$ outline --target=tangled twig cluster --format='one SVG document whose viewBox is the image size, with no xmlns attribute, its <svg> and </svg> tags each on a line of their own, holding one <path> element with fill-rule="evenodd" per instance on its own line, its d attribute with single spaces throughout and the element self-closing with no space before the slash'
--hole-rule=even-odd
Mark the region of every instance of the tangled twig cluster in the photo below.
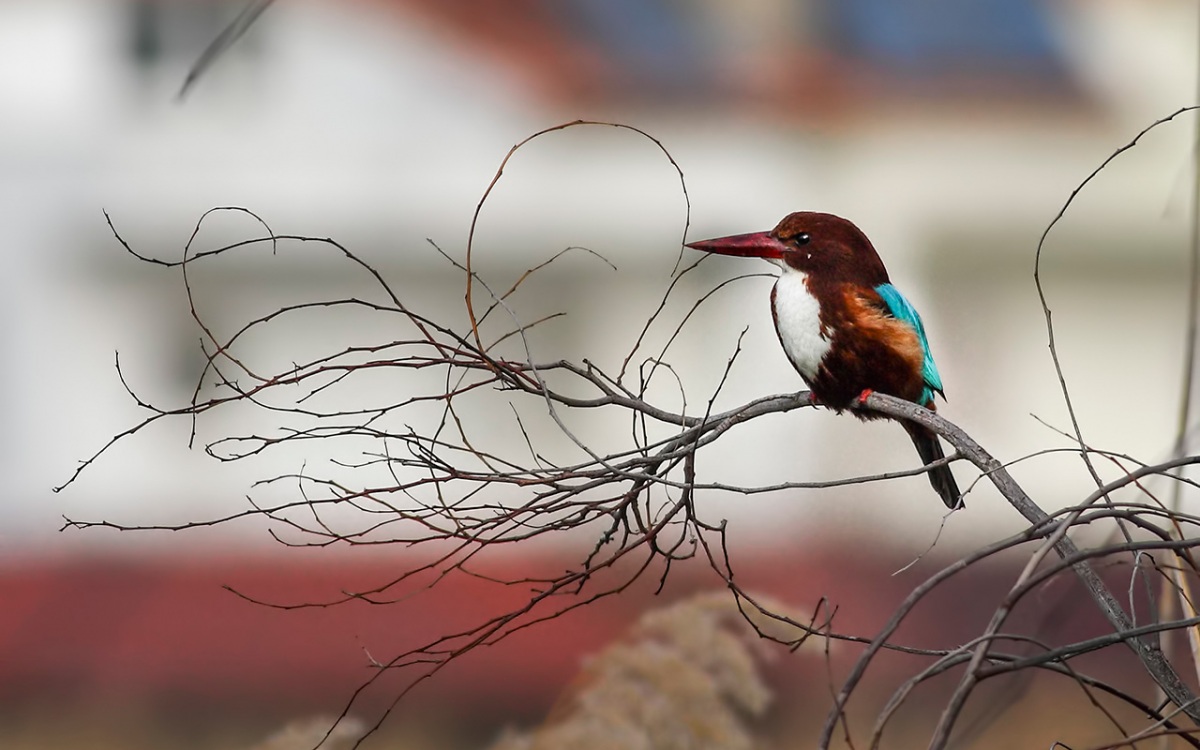
<svg viewBox="0 0 1200 750">
<path fill-rule="evenodd" d="M 1114 501 L 1112 491 L 1199 461 L 1200 456 L 1180 455 L 1150 466 L 1111 456 L 1127 468 L 1122 478 L 1098 486 L 1075 506 L 1048 516 L 998 461 L 961 429 L 931 411 L 874 393 L 861 408 L 924 424 L 945 438 L 957 451 L 949 460 L 968 460 L 1030 523 L 1023 532 L 975 550 L 915 587 L 884 629 L 872 635 L 839 632 L 831 615 L 821 609 L 805 622 L 757 604 L 734 577 L 722 519 L 708 517 L 696 507 L 696 493 L 710 489 L 750 494 L 889 479 L 922 471 L 753 487 L 696 481 L 697 452 L 748 420 L 813 406 L 807 392 L 768 396 L 722 411 L 713 410 L 724 379 L 698 408 L 665 406 L 650 397 L 652 383 L 673 377 L 668 351 L 695 311 L 729 280 L 692 301 L 671 321 L 664 312 L 697 264 L 679 268 L 625 358 L 617 365 L 534 357 L 529 337 L 555 315 L 522 322 L 512 303 L 538 272 L 569 254 L 565 250 L 523 274 L 503 292 L 477 273 L 472 262 L 473 228 L 463 261 L 431 246 L 465 281 L 465 321 L 456 325 L 409 307 L 404 290 L 364 258 L 333 239 L 279 234 L 244 208 L 218 208 L 201 217 L 180 261 L 164 261 L 138 253 L 113 229 L 129 254 L 178 270 L 203 343 L 204 367 L 187 404 L 166 407 L 149 402 L 120 375 L 129 394 L 148 414 L 81 464 L 64 487 L 115 444 L 167 419 L 191 420 L 193 441 L 219 461 L 239 461 L 298 446 L 330 456 L 346 451 L 356 458 L 330 461 L 330 472 L 306 469 L 262 478 L 256 488 L 291 487 L 294 493 L 279 503 L 251 500 L 248 509 L 225 517 L 168 525 L 67 519 L 67 527 L 176 530 L 257 517 L 284 545 L 401 544 L 429 551 L 428 558 L 380 586 L 325 602 L 259 602 L 272 606 L 330 606 L 351 600 L 397 603 L 411 586 L 431 586 L 451 575 L 483 576 L 476 564 L 488 554 L 539 539 L 565 538 L 582 550 L 571 568 L 492 582 L 529 593 L 518 606 L 377 663 L 378 670 L 361 692 L 391 673 L 407 675 L 395 699 L 470 651 L 616 594 L 647 576 L 663 583 L 679 560 L 703 558 L 755 624 L 770 615 L 792 626 L 789 648 L 815 637 L 867 644 L 857 663 L 837 688 L 819 746 L 828 748 L 840 726 L 849 738 L 846 708 L 877 653 L 891 650 L 928 657 L 928 665 L 899 688 L 874 725 L 872 747 L 880 743 L 889 721 L 920 683 L 954 669 L 960 677 L 929 746 L 945 748 L 971 693 L 988 678 L 1036 668 L 1065 676 L 1092 697 L 1105 692 L 1137 708 L 1149 722 L 1139 729 L 1124 727 L 1094 699 L 1128 741 L 1171 733 L 1200 748 L 1194 729 L 1176 722 L 1200 723 L 1200 705 L 1158 646 L 1157 634 L 1200 626 L 1186 582 L 1196 571 L 1189 532 L 1200 518 L 1161 505 L 1147 492 L 1145 502 Z M 192 276 L 199 264 L 216 263 L 236 253 L 269 250 L 283 255 L 296 243 L 317 246 L 358 270 L 371 287 L 367 294 L 279 306 L 222 334 L 201 310 Z M 1029 549 L 1029 562 L 977 639 L 950 649 L 920 649 L 895 641 L 895 631 L 921 599 L 947 579 L 990 557 L 1015 548 Z M 1064 570 L 1075 573 L 1114 628 L 1110 634 L 1054 648 L 1003 631 L 1014 605 Z M 259 367 L 249 340 L 312 314 L 335 315 L 347 311 L 384 320 L 391 340 L 333 347 L 280 367 Z M 1096 560 L 1131 562 L 1147 588 L 1153 576 L 1183 605 L 1183 615 L 1137 624 L 1092 566 Z M 1070 659 L 1120 642 L 1130 647 L 1175 708 L 1155 704 L 1133 690 L 1078 673 Z M 196 241 L 210 217 L 231 212 L 252 216 L 264 230 L 261 236 L 207 250 Z M 620 414 L 629 426 L 626 445 L 602 449 L 572 429 L 570 417 L 600 411 Z M 269 418 L 270 427 L 197 440 L 199 420 L 235 405 Z M 493 446 L 479 436 L 471 398 L 500 398 L 510 410 L 512 437 Z M 1118 541 L 1081 551 L 1070 539 L 1069 530 L 1116 521 L 1123 534 Z M 652 140 L 684 179 L 663 145 L 642 131 L 610 123 L 572 122 L 536 133 L 510 150 L 476 210 L 475 219 L 514 153 L 535 138 L 568 127 L 591 125 L 625 128 Z M 558 458 L 531 422 L 547 424 L 555 446 L 570 445 L 569 460 Z M 367 404 L 379 377 L 396 384 L 382 404 Z M 1087 446 L 1076 424 L 1077 451 L 1088 461 L 1100 453 Z M 650 330 L 666 331 L 664 347 L 647 352 Z M 1033 647 L 1033 654 L 1003 646 L 1020 641 Z M 741 350 L 729 355 L 726 376 Z M 1049 308 L 1042 296 L 1053 348 Z"/>
</svg>

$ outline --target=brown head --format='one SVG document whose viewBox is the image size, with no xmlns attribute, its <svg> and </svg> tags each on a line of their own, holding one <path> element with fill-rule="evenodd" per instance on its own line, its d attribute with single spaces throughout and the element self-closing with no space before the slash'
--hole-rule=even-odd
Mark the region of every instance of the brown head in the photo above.
<svg viewBox="0 0 1200 750">
<path fill-rule="evenodd" d="M 850 221 L 831 214 L 805 211 L 789 214 L 771 231 L 737 235 L 689 243 L 687 247 L 719 254 L 767 259 L 785 269 L 789 268 L 801 271 L 825 284 L 851 283 L 872 287 L 889 282 L 886 269 L 867 236 Z"/>
</svg>

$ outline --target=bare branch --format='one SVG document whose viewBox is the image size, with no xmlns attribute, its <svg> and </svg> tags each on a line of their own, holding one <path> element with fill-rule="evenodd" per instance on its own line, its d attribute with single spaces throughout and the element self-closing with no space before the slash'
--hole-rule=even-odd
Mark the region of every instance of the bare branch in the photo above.
<svg viewBox="0 0 1200 750">
<path fill-rule="evenodd" d="M 870 745 L 876 746 L 919 684 L 952 671 L 959 683 L 944 707 L 930 747 L 946 747 L 978 685 L 993 677 L 1043 670 L 1071 679 L 1114 730 L 1129 738 L 1186 733 L 1173 723 L 1178 712 L 1200 721 L 1200 704 L 1159 648 L 1156 635 L 1200 626 L 1193 607 L 1146 622 L 1141 602 L 1156 577 L 1170 597 L 1191 603 L 1199 516 L 1160 504 L 1143 480 L 1164 475 L 1180 486 L 1195 485 L 1174 470 L 1200 462 L 1188 454 L 1148 463 L 1085 442 L 1055 346 L 1050 307 L 1034 268 L 1055 366 L 1070 416 L 1069 445 L 1002 463 L 957 425 L 920 406 L 874 392 L 860 408 L 926 426 L 955 448 L 946 460 L 914 469 L 819 480 L 801 475 L 773 484 L 749 485 L 705 478 L 705 449 L 754 420 L 815 407 L 808 391 L 762 397 L 732 407 L 720 402 L 733 369 L 742 365 L 742 334 L 730 344 L 718 382 L 703 394 L 671 357 L 675 343 L 690 336 L 697 311 L 747 277 L 738 275 L 697 289 L 681 254 L 630 350 L 607 362 L 534 356 L 536 343 L 565 311 L 523 313 L 530 293 L 550 265 L 611 262 L 586 248 L 563 248 L 502 284 L 481 276 L 472 257 L 478 219 L 515 153 L 543 135 L 578 126 L 599 125 L 632 131 L 656 145 L 679 175 L 686 233 L 691 209 L 682 170 L 662 143 L 642 130 L 617 123 L 575 121 L 540 130 L 509 149 L 477 204 L 461 258 L 431 242 L 423 249 L 466 287 L 459 316 L 416 309 L 410 285 L 334 239 L 275 233 L 259 216 L 239 207 L 215 207 L 196 221 L 179 260 L 161 260 L 135 250 L 104 215 L 112 234 L 128 255 L 179 274 L 205 362 L 181 403 L 163 404 L 145 396 L 116 360 L 118 379 L 142 417 L 82 461 L 56 491 L 71 486 L 106 453 L 164 420 L 189 420 L 191 443 L 218 462 L 267 466 L 250 488 L 243 509 L 214 517 L 176 521 L 64 518 L 64 529 L 181 531 L 232 523 L 257 523 L 280 545 L 303 547 L 401 545 L 416 561 L 385 579 L 317 601 L 280 601 L 254 591 L 229 590 L 254 605 L 290 609 L 341 606 L 350 602 L 407 607 L 416 595 L 462 577 L 514 593 L 516 604 L 452 631 L 367 658 L 374 671 L 343 708 L 345 718 L 367 690 L 388 689 L 391 706 L 454 661 L 515 634 L 621 594 L 642 579 L 660 591 L 683 562 L 701 560 L 760 636 L 791 650 L 824 638 L 827 658 L 835 641 L 865 645 L 844 678 L 827 665 L 832 704 L 818 746 L 829 748 L 837 731 L 852 748 L 849 703 L 878 654 L 889 651 L 920 658 L 923 665 L 898 687 L 876 722 Z M 704 494 L 729 493 L 751 502 L 762 494 L 889 481 L 950 463 L 974 466 L 1029 523 L 1021 532 L 971 550 L 916 586 L 877 632 L 851 632 L 838 621 L 836 607 L 824 599 L 803 618 L 746 591 L 728 547 L 729 522 L 700 502 Z M 350 295 L 274 303 L 231 320 L 206 312 L 202 267 L 256 252 L 272 263 L 287 263 L 301 247 L 352 268 L 361 287 Z M 931 592 L 985 560 L 1010 551 L 1027 555 L 1025 567 L 994 604 L 990 621 L 966 643 L 929 647 L 896 639 L 898 629 Z M 1013 608 L 1063 574 L 1077 576 L 1113 631 L 1069 643 L 1006 631 Z M 1013 477 L 1007 466 L 1041 458 L 1055 450 L 1076 452 L 1091 470 L 1096 487 L 1081 491 L 1074 506 L 1049 515 Z M 1155 709 L 1148 700 L 1075 671 L 1075 657 L 1124 642 L 1178 710 Z M 271 359 L 260 341 L 294 344 L 314 316 L 356 322 L 348 337 Z M 499 575 L 489 564 L 495 555 L 549 541 L 571 551 L 564 565 L 527 561 L 518 571 Z M 208 223 L 227 215 L 248 217 L 261 235 L 214 247 L 206 246 Z M 598 410 L 619 417 L 620 435 L 596 439 L 579 427 Z M 1119 538 L 1081 550 L 1068 534 L 1085 527 L 1120 530 Z M 1153 128 L 1193 108 L 1184 108 L 1147 128 L 1082 182 L 1047 229 L 1037 251 L 1082 188 L 1110 162 Z M 1146 719 L 1140 730 L 1108 710 L 1114 698 L 1136 708 Z M 1097 570 L 1127 577 L 1128 611 Z M 1119 478 L 1103 483 L 1094 465 L 1098 458 L 1118 468 Z M 216 414 L 239 414 L 208 436 L 203 429 Z M 1122 487 L 1140 491 L 1132 501 L 1112 497 Z M 366 337 L 369 330 L 386 331 L 384 341 Z"/>
</svg>

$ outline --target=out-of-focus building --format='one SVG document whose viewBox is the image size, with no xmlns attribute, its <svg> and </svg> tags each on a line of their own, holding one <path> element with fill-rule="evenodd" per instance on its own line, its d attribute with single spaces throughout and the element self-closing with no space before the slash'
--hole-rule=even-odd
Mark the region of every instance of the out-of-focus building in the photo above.
<svg viewBox="0 0 1200 750">
<path fill-rule="evenodd" d="M 352 679 L 285 636 L 321 632 L 343 644 L 365 632 L 343 611 L 293 629 L 270 609 L 226 611 L 203 598 L 223 569 L 183 560 L 237 551 L 230 576 L 316 598 L 309 568 L 254 568 L 250 554 L 275 545 L 258 521 L 178 534 L 59 530 L 63 517 L 154 526 L 243 512 L 255 479 L 328 465 L 320 442 L 251 463 L 221 463 L 188 446 L 190 422 L 166 422 L 120 443 L 61 494 L 50 491 L 110 438 L 145 417 L 120 385 L 113 352 L 129 387 L 158 406 L 186 404 L 205 365 L 179 272 L 133 260 L 109 230 L 104 212 L 134 252 L 178 261 L 203 212 L 217 206 L 244 206 L 281 234 L 332 237 L 371 261 L 418 310 L 465 333 L 464 276 L 430 244 L 461 262 L 474 210 L 510 146 L 542 128 L 581 118 L 626 123 L 656 137 L 686 176 L 686 202 L 675 169 L 652 142 L 626 129 L 576 128 L 541 137 L 515 154 L 479 216 L 474 267 L 499 290 L 565 247 L 585 246 L 615 265 L 576 251 L 540 272 L 510 306 L 526 322 L 563 310 L 530 338 L 539 361 L 587 358 L 614 373 L 671 282 L 683 239 L 768 228 L 793 209 L 825 210 L 851 218 L 871 236 L 900 288 L 921 308 L 950 399 L 942 411 L 1005 462 L 1073 444 L 1032 272 L 1040 236 L 1084 177 L 1149 123 L 1195 101 L 1197 7 L 1183 0 L 764 0 L 680 3 L 663 0 L 350 0 L 275 3 L 180 102 L 174 98 L 189 66 L 242 3 L 192 0 L 9 0 L 0 4 L 0 226 L 6 264 L 0 278 L 1 558 L 9 617 L 0 613 L 0 653 L 17 676 L 0 687 L 28 701 L 70 685 L 123 684 L 129 693 L 230 701 L 286 686 L 314 701 L 303 680 Z M 1171 452 L 1181 384 L 1196 121 L 1189 114 L 1151 132 L 1082 191 L 1043 247 L 1042 279 L 1079 425 L 1089 445 L 1153 462 Z M 880 606 L 874 586 L 933 542 L 944 510 L 921 476 L 893 482 L 747 497 L 707 494 L 698 500 L 710 521 L 729 517 L 733 536 L 790 545 L 795 569 L 756 556 L 752 575 L 817 598 L 836 588 L 857 607 Z M 768 266 L 715 258 L 687 277 L 633 365 L 658 351 L 698 297 L 737 274 L 760 273 L 718 292 L 689 320 L 667 354 L 693 413 L 704 408 L 746 330 L 715 409 L 802 386 L 776 344 L 767 303 Z M 700 454 L 700 478 L 734 485 L 823 480 L 915 467 L 916 457 L 899 427 L 808 411 L 742 424 Z M 370 280 L 321 245 L 258 248 L 193 267 L 193 304 L 213 330 L 226 333 L 283 304 L 370 294 Z M 397 336 L 378 320 L 358 329 L 332 314 L 245 344 L 256 361 L 278 366 L 352 336 Z M 1093 485 L 1077 455 L 1062 451 L 1015 463 L 1012 471 L 1047 509 L 1080 501 Z M 938 553 L 1019 527 L 1016 516 L 982 480 L 941 531 Z M 478 439 L 524 448 L 505 392 L 485 393 L 469 417 Z M 39 558 L 133 550 L 176 553 L 160 578 L 118 559 L 33 568 Z M 207 217 L 193 248 L 209 249 L 262 234 L 252 216 L 226 212 Z M 628 418 L 585 414 L 570 426 L 602 444 L 628 448 Z M 530 436 L 544 452 L 577 451 L 535 403 L 523 402 Z M 541 642 L 556 678 L 572 672 L 569 652 L 616 632 L 610 621 L 590 635 Z M 272 424 L 214 411 L 198 423 L 198 444 Z M 489 603 L 462 588 L 446 593 L 448 618 Z M 396 573 L 355 558 L 351 587 Z M 655 398 L 682 409 L 679 390 L 662 370 Z M 353 651 L 375 648 L 396 625 L 385 617 Z M 223 688 L 245 664 L 272 679 Z M 509 654 L 490 666 L 544 681 Z M 879 558 L 838 541 L 868 535 Z M 510 697 L 553 695 L 541 683 L 510 691 Z M 961 644 L 958 619 L 931 617 Z M 383 389 L 347 391 L 348 400 L 391 395 Z M 244 636 L 270 620 L 269 644 Z M 955 464 L 964 488 L 977 473 Z"/>
</svg>

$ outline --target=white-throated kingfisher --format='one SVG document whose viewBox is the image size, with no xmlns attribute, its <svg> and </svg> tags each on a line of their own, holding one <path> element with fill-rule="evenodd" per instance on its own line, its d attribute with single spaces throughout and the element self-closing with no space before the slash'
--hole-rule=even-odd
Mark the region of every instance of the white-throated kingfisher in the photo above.
<svg viewBox="0 0 1200 750">
<path fill-rule="evenodd" d="M 934 393 L 944 395 L 941 379 L 933 359 L 922 322 L 915 308 L 891 283 L 881 259 L 865 234 L 850 221 L 827 213 L 799 212 L 788 215 L 771 231 L 737 235 L 689 243 L 686 247 L 718 254 L 762 258 L 778 266 L 782 271 L 771 292 L 772 313 L 777 334 L 785 353 L 817 400 L 839 412 L 876 390 L 935 410 Z M 946 458 L 937 435 L 920 424 L 902 421 L 925 465 Z M 948 508 L 962 507 L 961 494 L 947 463 L 928 469 L 929 480 Z M 855 411 L 860 419 L 879 418 L 874 413 Z"/>
</svg>

